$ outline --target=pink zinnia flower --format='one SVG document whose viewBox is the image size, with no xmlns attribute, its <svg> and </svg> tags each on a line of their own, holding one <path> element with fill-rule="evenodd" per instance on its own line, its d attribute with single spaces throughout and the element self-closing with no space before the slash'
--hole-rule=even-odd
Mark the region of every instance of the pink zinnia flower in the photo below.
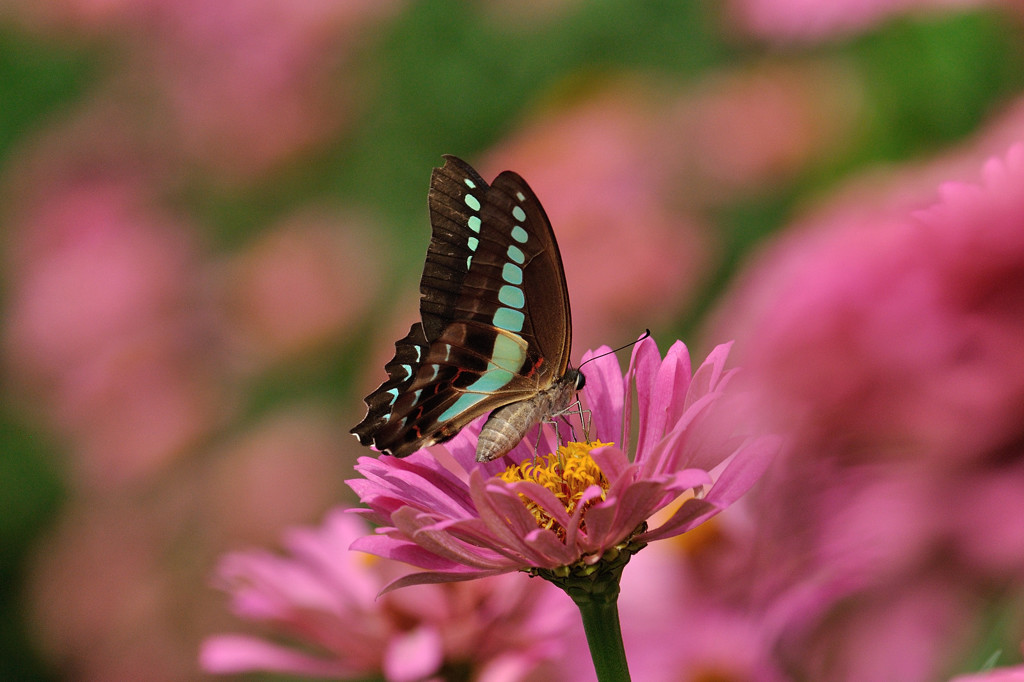
<svg viewBox="0 0 1024 682">
<path fill-rule="evenodd" d="M 586 368 L 588 380 L 581 399 L 593 415 L 592 436 L 613 442 L 570 443 L 549 457 L 534 457 L 534 443 L 529 437 L 509 454 L 509 458 L 478 466 L 474 460 L 478 421 L 448 443 L 404 458 L 361 458 L 356 468 L 366 477 L 348 482 L 369 508 L 365 515 L 381 526 L 376 535 L 359 539 L 352 548 L 406 562 L 428 570 L 394 581 L 388 589 L 411 584 L 464 580 L 521 570 L 562 571 L 633 553 L 649 541 L 676 536 L 705 521 L 733 503 L 756 480 L 779 445 L 774 437 L 747 438 L 723 429 L 725 388 L 734 372 L 723 369 L 730 345 L 719 345 L 693 374 L 686 346 L 677 341 L 662 360 L 653 340 L 647 339 L 636 345 L 628 372 L 623 376 L 614 354 L 598 358 Z M 637 393 L 639 433 L 635 449 L 629 445 L 633 383 Z M 649 530 L 645 523 L 653 514 L 683 498 L 677 509 L 659 526 Z M 549 434 L 544 429 L 540 452 L 551 452 Z"/>
<path fill-rule="evenodd" d="M 3 276 L 8 305 L 2 342 L 3 362 L 17 386 L 18 395 L 38 399 L 47 423 L 67 440 L 75 486 L 106 490 L 152 481 L 212 433 L 227 412 L 218 360 L 201 281 L 202 257 L 191 223 L 156 207 L 148 175 L 129 159 L 112 162 L 107 156 L 79 150 L 80 138 L 61 138 L 71 150 L 52 150 L 53 142 L 22 158 L 23 175 L 16 179 Z M 87 128 L 117 149 L 117 135 L 106 136 L 107 128 Z"/>
<path fill-rule="evenodd" d="M 929 209 L 914 210 L 887 197 L 919 195 L 920 180 L 892 186 L 877 204 L 843 205 L 792 230 L 769 246 L 729 299 L 716 332 L 734 337 L 754 395 L 761 395 L 761 414 L 789 437 L 788 454 L 758 488 L 756 576 L 750 592 L 791 603 L 774 607 L 781 634 L 780 658 L 802 678 L 933 680 L 950 669 L 974 641 L 977 628 L 1018 594 L 1024 559 L 1020 518 L 1024 510 L 1024 462 L 1020 420 L 1024 381 L 1024 230 L 1024 146 L 1017 145 L 975 170 L 975 179 L 941 184 Z M 806 595 L 805 607 L 793 608 L 793 595 Z M 1019 637 L 1019 624 L 1006 631 Z"/>
<path fill-rule="evenodd" d="M 363 256 L 374 251 L 373 231 L 361 221 L 315 209 L 308 209 L 294 214 L 263 233 L 224 263 L 221 273 L 228 326 L 234 344 L 232 354 L 243 359 L 249 371 L 264 369 L 266 365 L 322 350 L 327 344 L 334 343 L 359 322 L 382 279 Z"/>
<path fill-rule="evenodd" d="M 294 647 L 250 635 L 218 635 L 205 640 L 199 657 L 202 668 L 211 673 L 266 671 L 339 679 L 378 677 L 391 681 L 459 678 L 508 680 L 565 679 L 553 666 L 574 615 L 571 605 L 543 581 L 521 581 L 507 575 L 469 584 L 421 586 L 398 595 L 377 596 L 384 583 L 407 567 L 349 551 L 350 543 L 368 530 L 363 522 L 340 509 L 330 514 L 321 529 L 295 529 L 285 537 L 288 557 L 261 551 L 232 553 L 224 558 L 219 568 L 219 585 L 231 594 L 233 610 L 241 617 L 265 624 L 277 634 L 301 644 Z"/>
</svg>

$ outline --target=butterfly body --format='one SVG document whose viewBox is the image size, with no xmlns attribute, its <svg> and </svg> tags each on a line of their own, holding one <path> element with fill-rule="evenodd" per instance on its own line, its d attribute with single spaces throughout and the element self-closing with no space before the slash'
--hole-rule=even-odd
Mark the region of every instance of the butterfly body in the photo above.
<svg viewBox="0 0 1024 682">
<path fill-rule="evenodd" d="M 568 367 L 571 332 L 569 302 L 560 255 L 548 218 L 532 190 L 517 174 L 505 170 L 489 186 L 471 166 L 448 155 L 444 167 L 433 170 L 429 199 L 432 235 L 421 281 L 420 321 L 396 345 L 395 357 L 385 366 L 389 379 L 366 398 L 367 416 L 352 431 L 362 443 L 399 457 L 432 444 L 448 440 L 473 419 L 494 410 L 480 438 L 476 457 L 483 462 L 506 454 L 537 421 L 565 410 L 577 385 L 582 386 L 582 375 Z"/>
<path fill-rule="evenodd" d="M 565 375 L 550 388 L 541 391 L 534 397 L 507 405 L 493 411 L 485 423 L 480 433 L 477 446 L 476 459 L 481 462 L 493 460 L 507 453 L 519 443 L 533 425 L 546 418 L 557 416 L 565 411 L 572 402 L 575 392 L 583 387 L 583 374 L 571 368 Z"/>
</svg>

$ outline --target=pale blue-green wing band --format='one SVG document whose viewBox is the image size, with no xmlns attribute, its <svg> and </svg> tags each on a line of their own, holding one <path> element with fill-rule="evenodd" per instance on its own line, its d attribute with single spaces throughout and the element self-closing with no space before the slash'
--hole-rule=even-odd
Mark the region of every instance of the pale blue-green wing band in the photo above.
<svg viewBox="0 0 1024 682">
<path fill-rule="evenodd" d="M 518 333 L 522 331 L 525 320 L 525 316 L 523 312 L 509 308 L 501 307 L 495 313 L 493 322 L 494 326 L 511 332 Z"/>
<path fill-rule="evenodd" d="M 505 263 L 502 270 L 502 277 L 504 281 L 511 285 L 521 285 L 523 281 L 523 269 L 512 263 Z"/>
<path fill-rule="evenodd" d="M 525 297 L 521 288 L 510 285 L 504 285 L 499 289 L 498 296 L 498 300 L 505 305 L 513 308 L 522 309 L 525 305 Z"/>
</svg>

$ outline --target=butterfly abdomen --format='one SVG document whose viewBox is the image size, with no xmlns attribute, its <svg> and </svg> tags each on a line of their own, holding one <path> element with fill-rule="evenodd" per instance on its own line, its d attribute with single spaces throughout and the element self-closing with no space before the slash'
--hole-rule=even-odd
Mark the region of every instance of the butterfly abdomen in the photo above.
<svg viewBox="0 0 1024 682">
<path fill-rule="evenodd" d="M 544 419 L 559 415 L 571 404 L 575 391 L 582 387 L 583 377 L 578 371 L 570 369 L 562 378 L 551 387 L 538 393 L 531 398 L 510 404 L 493 411 L 483 426 L 477 443 L 476 460 L 480 462 L 491 461 L 508 453 L 523 439 L 531 427 Z"/>
</svg>

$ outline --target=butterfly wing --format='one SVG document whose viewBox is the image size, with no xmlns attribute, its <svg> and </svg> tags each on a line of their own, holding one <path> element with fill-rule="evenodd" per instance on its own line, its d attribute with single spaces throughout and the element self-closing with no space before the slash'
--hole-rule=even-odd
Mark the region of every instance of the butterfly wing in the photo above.
<svg viewBox="0 0 1024 682">
<path fill-rule="evenodd" d="M 561 259 L 550 223 L 539 201 L 523 179 L 509 170 L 500 174 L 490 186 L 467 163 L 448 155 L 444 167 L 433 170 L 429 200 L 432 234 L 421 283 L 421 319 L 397 345 L 395 357 L 385 366 L 389 379 L 367 397 L 368 413 L 352 431 L 362 443 L 397 456 L 404 456 L 422 447 L 451 438 L 468 422 L 495 408 L 536 395 L 566 373 L 571 343 L 570 307 Z"/>
</svg>

